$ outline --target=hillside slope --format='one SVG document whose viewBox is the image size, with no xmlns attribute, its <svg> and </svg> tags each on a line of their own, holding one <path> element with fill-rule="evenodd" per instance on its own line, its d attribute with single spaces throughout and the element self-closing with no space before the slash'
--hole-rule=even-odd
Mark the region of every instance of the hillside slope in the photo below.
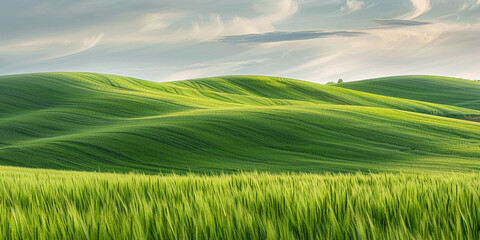
<svg viewBox="0 0 480 240">
<path fill-rule="evenodd" d="M 480 82 L 476 81 L 445 77 L 427 76 L 399 76 L 395 77 L 389 77 L 342 83 L 334 85 L 339 87 L 387 96 L 403 98 L 442 104 L 451 105 L 480 110 Z"/>
<path fill-rule="evenodd" d="M 0 164 L 5 165 L 57 169 L 154 172 L 161 171 L 187 171 L 204 172 L 248 170 L 274 171 L 354 171 L 466 170 L 478 169 L 480 165 L 480 124 L 453 119 L 480 116 L 480 111 L 462 107 L 383 96 L 336 87 L 280 78 L 235 76 L 163 83 L 157 83 L 119 76 L 83 73 L 43 73 L 0 77 Z"/>
</svg>

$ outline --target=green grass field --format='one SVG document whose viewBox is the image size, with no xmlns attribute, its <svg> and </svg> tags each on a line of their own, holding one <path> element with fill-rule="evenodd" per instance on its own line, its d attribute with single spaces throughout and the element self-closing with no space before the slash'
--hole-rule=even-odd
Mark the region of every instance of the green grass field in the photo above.
<svg viewBox="0 0 480 240">
<path fill-rule="evenodd" d="M 437 171 L 447 170 L 470 171 L 480 168 L 480 123 L 462 120 L 480 117 L 480 109 L 470 106 L 480 99 L 477 82 L 436 77 L 411 77 L 361 81 L 357 84 L 383 87 L 382 95 L 347 89 L 354 82 L 329 86 L 289 79 L 252 76 L 232 76 L 159 83 L 118 76 L 84 73 L 43 73 L 5 76 L 0 76 L 0 164 L 12 166 L 75 170 L 158 173 L 163 172 L 196 172 L 200 173 L 245 171 L 294 172 L 333 172 L 370 171 L 374 172 Z M 424 98 L 414 97 L 420 91 L 426 93 Z M 427 95 L 438 90 L 442 94 L 437 96 Z M 399 84 L 411 84 L 410 88 L 401 88 Z M 385 96 L 387 90 L 393 94 Z"/>
<path fill-rule="evenodd" d="M 471 173 L 429 174 L 339 174 L 335 175 L 246 173 L 213 176 L 201 175 L 170 175 L 160 176 L 133 174 L 119 174 L 72 172 L 0 167 L 0 238 L 5 239 L 478 239 L 480 235 L 480 175 Z"/>
<path fill-rule="evenodd" d="M 480 239 L 480 100 L 479 83 L 466 80 L 428 76 L 393 77 L 330 85 L 324 85 L 283 78 L 251 76 L 231 76 L 159 83 L 119 76 L 85 73 L 42 73 L 0 76 L 0 219 L 0 239 Z"/>
</svg>

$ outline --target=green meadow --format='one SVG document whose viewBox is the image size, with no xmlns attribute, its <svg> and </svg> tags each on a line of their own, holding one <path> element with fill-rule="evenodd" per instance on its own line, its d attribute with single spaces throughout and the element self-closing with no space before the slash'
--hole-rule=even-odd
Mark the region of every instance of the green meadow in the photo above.
<svg viewBox="0 0 480 240">
<path fill-rule="evenodd" d="M 158 83 L 133 78 L 93 73 L 40 73 L 0 76 L 0 239 L 480 239 L 480 83 L 468 80 L 429 76 L 400 76 L 328 85 L 275 77 L 245 76 L 229 76 Z"/>
<path fill-rule="evenodd" d="M 480 100 L 480 83 L 472 81 L 437 77 L 406 77 L 371 80 L 327 86 L 308 82 L 274 77 L 232 76 L 160 83 L 118 76 L 86 73 L 41 73 L 0 77 L 0 164 L 23 167 L 112 172 L 175 173 L 190 172 L 203 173 L 248 171 L 289 172 L 348 172 L 357 171 L 374 172 L 475 170 L 480 168 L 480 126 L 477 122 L 464 120 L 480 117 L 480 110 L 471 104 Z M 373 93 L 348 89 L 357 88 L 357 84 L 377 86 L 384 90 Z M 430 96 L 439 89 L 441 96 Z M 444 89 L 453 89 L 450 95 Z M 413 89 L 418 85 L 424 88 Z M 389 97 L 385 92 L 392 92 Z"/>
</svg>

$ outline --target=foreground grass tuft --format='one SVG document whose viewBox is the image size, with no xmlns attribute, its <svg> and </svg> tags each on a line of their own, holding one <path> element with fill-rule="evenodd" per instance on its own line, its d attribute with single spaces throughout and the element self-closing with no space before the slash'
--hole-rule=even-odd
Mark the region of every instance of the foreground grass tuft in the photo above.
<svg viewBox="0 0 480 240">
<path fill-rule="evenodd" d="M 174 175 L 156 176 L 133 174 L 107 174 L 23 169 L 19 168 L 1 167 L 0 172 L 0 239 L 145 239 L 150 238 L 173 239 L 399 239 L 431 238 L 436 239 L 463 239 L 480 237 L 480 174 L 370 174 L 341 174 L 337 175 L 248 173 L 212 176 L 198 175 Z"/>
</svg>

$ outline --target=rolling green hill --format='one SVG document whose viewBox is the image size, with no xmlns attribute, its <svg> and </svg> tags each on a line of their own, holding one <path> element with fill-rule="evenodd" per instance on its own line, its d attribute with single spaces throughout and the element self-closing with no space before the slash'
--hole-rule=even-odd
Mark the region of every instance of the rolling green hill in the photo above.
<svg viewBox="0 0 480 240">
<path fill-rule="evenodd" d="M 476 81 L 445 77 L 423 76 L 398 76 L 396 77 L 389 77 L 374 79 L 337 84 L 334 86 L 382 95 L 429 102 L 451 105 L 480 110 L 480 82 Z"/>
<path fill-rule="evenodd" d="M 227 172 L 240 170 L 321 172 L 326 171 L 375 171 L 474 170 L 480 168 L 480 124 L 460 119 L 480 117 L 480 109 L 469 106 L 480 99 L 468 94 L 458 99 L 451 97 L 441 101 L 441 97 L 424 99 L 394 94 L 387 96 L 349 89 L 347 84 L 329 86 L 282 78 L 246 76 L 234 76 L 159 83 L 124 77 L 86 73 L 44 73 L 4 76 L 0 76 L 0 164 L 26 167 L 83 170 L 156 172 L 161 171 Z M 449 88 L 448 81 L 431 77 L 441 92 Z"/>
</svg>

